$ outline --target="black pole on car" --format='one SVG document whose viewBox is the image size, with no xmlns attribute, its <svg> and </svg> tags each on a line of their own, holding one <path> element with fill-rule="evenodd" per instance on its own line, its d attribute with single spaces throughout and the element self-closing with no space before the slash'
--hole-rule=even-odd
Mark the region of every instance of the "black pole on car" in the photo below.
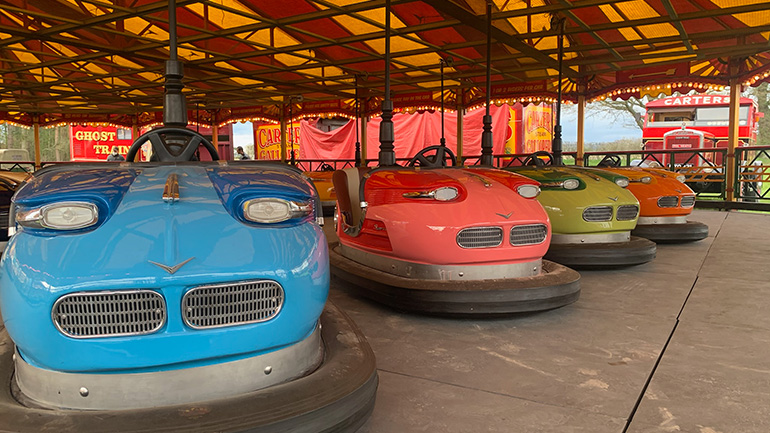
<svg viewBox="0 0 770 433">
<path fill-rule="evenodd" d="M 378 157 L 378 162 L 379 166 L 392 166 L 396 164 L 395 157 L 395 153 L 393 144 L 394 140 L 394 128 L 392 120 L 393 114 L 393 104 L 390 93 L 390 48 L 391 20 L 390 16 L 391 12 L 391 0 L 386 0 L 385 5 L 385 90 L 384 99 L 382 103 L 382 111 L 379 135 L 380 145 L 380 149 Z"/>
<path fill-rule="evenodd" d="M 356 135 L 355 150 L 355 167 L 361 167 L 361 148 L 359 138 L 359 124 L 360 120 L 359 115 L 359 93 L 358 80 L 358 76 L 356 73 L 355 78 L 355 131 Z"/>
<path fill-rule="evenodd" d="M 487 0 L 487 6 L 486 10 L 487 20 L 487 28 L 486 55 L 487 59 L 486 70 L 486 112 L 483 118 L 483 129 L 481 143 L 481 154 L 480 165 L 485 166 L 493 166 L 493 146 L 492 123 L 492 118 L 490 114 L 491 76 L 491 39 L 492 17 L 492 5 L 491 0 Z"/>
<path fill-rule="evenodd" d="M 444 113 L 445 115 L 444 106 L 444 68 L 445 60 L 442 58 L 440 58 L 440 99 L 441 121 L 441 131 L 440 146 L 446 146 L 445 134 L 444 127 Z"/>
<path fill-rule="evenodd" d="M 554 14 L 551 18 L 551 28 L 558 26 L 558 37 L 557 41 L 558 47 L 558 76 L 557 85 L 556 118 L 554 129 L 554 136 L 552 142 L 553 165 L 562 165 L 562 136 L 561 113 L 562 87 L 563 61 L 563 42 L 565 22 L 566 18 L 559 18 Z"/>
<path fill-rule="evenodd" d="M 183 64 L 178 60 L 177 51 L 177 31 L 176 0 L 170 0 L 168 8 L 169 18 L 169 45 L 170 59 L 166 61 L 165 70 L 164 120 L 164 126 L 169 127 L 186 127 L 188 123 L 185 98 L 182 92 L 184 86 L 182 81 L 183 77 Z"/>
</svg>

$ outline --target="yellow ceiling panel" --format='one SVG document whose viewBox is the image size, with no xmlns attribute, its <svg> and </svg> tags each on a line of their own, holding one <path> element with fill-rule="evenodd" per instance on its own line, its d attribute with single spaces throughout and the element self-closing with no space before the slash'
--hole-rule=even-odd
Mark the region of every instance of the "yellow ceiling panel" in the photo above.
<svg viewBox="0 0 770 433">
<path fill-rule="evenodd" d="M 255 32 L 239 33 L 234 36 L 246 40 L 265 46 L 270 46 L 270 33 L 271 33 L 269 29 L 265 29 Z"/>
<path fill-rule="evenodd" d="M 526 17 L 513 17 L 508 19 L 507 18 L 508 23 L 515 29 L 517 33 L 522 34 L 527 32 L 528 21 Z"/>
<path fill-rule="evenodd" d="M 427 47 L 426 45 L 421 43 L 404 38 L 405 37 L 391 37 L 391 53 L 397 53 L 406 51 L 423 49 Z M 384 52 L 384 39 L 382 39 L 383 44 L 382 49 L 383 54 Z"/>
<path fill-rule="evenodd" d="M 384 7 L 382 8 L 374 9 L 367 11 L 363 11 L 358 14 L 363 17 L 367 18 L 375 22 L 384 23 L 385 19 L 385 11 Z M 405 24 L 396 16 L 391 13 L 391 28 L 396 29 L 405 27 Z"/>
<path fill-rule="evenodd" d="M 695 53 L 691 55 L 687 55 L 675 56 L 661 58 L 647 59 L 643 59 L 643 63 L 648 64 L 658 63 L 663 62 L 670 62 L 678 60 L 682 60 L 691 59 L 695 57 Z"/>
<path fill-rule="evenodd" d="M 45 44 L 52 50 L 63 56 L 69 57 L 73 57 L 77 56 L 77 53 L 68 47 L 64 45 L 54 42 L 46 42 Z"/>
<path fill-rule="evenodd" d="M 31 53 L 26 51 L 26 49 L 23 45 L 19 44 L 13 44 L 9 46 L 13 53 L 21 62 L 29 64 L 36 64 L 41 62 L 35 55 Z"/>
<path fill-rule="evenodd" d="M 215 62 L 215 66 L 221 69 L 225 69 L 235 71 L 240 71 L 239 69 L 233 66 L 226 62 Z"/>
<path fill-rule="evenodd" d="M 642 39 L 641 38 L 638 33 L 634 29 L 630 28 L 619 28 L 618 30 L 625 39 L 629 41 L 638 40 Z"/>
<path fill-rule="evenodd" d="M 624 21 L 624 19 L 612 6 L 608 5 L 600 5 L 599 8 L 605 15 L 612 23 Z"/>
<path fill-rule="evenodd" d="M 148 81 L 160 81 L 164 78 L 162 74 L 157 73 L 147 72 L 141 72 L 136 75 L 138 75 Z"/>
<path fill-rule="evenodd" d="M 287 66 L 296 66 L 307 63 L 309 60 L 306 58 L 301 57 L 290 54 L 283 54 L 279 53 L 274 55 L 274 58 L 279 62 Z M 309 50 L 303 50 L 302 52 L 298 52 L 298 54 L 305 54 L 310 57 L 314 57 L 314 53 Z"/>
<path fill-rule="evenodd" d="M 494 0 L 494 4 L 498 7 L 499 10 L 503 11 L 518 10 L 526 8 L 534 7 L 545 6 L 545 0 L 531 0 L 527 1 L 523 0 Z"/>
<path fill-rule="evenodd" d="M 114 56 L 110 58 L 110 60 L 118 65 L 134 69 L 142 68 L 142 66 L 125 58 L 121 56 Z"/>
<path fill-rule="evenodd" d="M 335 79 L 344 75 L 342 69 L 335 67 L 317 67 L 315 68 L 300 69 L 295 72 L 306 75 L 317 77 L 322 79 L 325 78 Z"/>
<path fill-rule="evenodd" d="M 661 16 L 645 1 L 641 0 L 633 0 L 631 1 L 616 3 L 615 5 L 626 18 L 633 20 L 637 20 Z"/>
<path fill-rule="evenodd" d="M 248 17 L 215 7 L 215 3 L 211 3 L 207 9 L 203 4 L 195 3 L 185 7 L 200 17 L 204 17 L 207 12 L 208 20 L 213 26 L 209 27 L 210 29 L 217 28 L 230 28 L 251 25 L 257 22 L 256 20 Z M 222 5 L 249 14 L 254 14 L 245 8 L 239 2 L 231 1 L 223 1 Z"/>
<path fill-rule="evenodd" d="M 177 48 L 178 56 L 182 59 L 189 60 L 187 61 L 199 60 L 206 57 L 205 53 L 201 51 L 187 48 L 181 46 Z"/>
<path fill-rule="evenodd" d="M 246 78 L 236 77 L 230 77 L 231 80 L 241 85 L 250 86 L 259 86 L 263 84 L 263 82 L 261 81 Z"/>
<path fill-rule="evenodd" d="M 123 21 L 125 30 L 136 35 L 155 40 L 164 41 L 168 41 L 168 32 L 161 28 L 155 25 L 150 25 L 150 23 L 143 18 L 133 17 Z"/>
<path fill-rule="evenodd" d="M 438 54 L 430 53 L 431 54 L 426 54 L 409 56 L 399 57 L 397 61 L 420 67 L 427 66 L 433 66 L 439 64 L 439 58 Z"/>
<path fill-rule="evenodd" d="M 341 15 L 334 18 L 335 21 L 345 28 L 352 34 L 357 35 L 373 33 L 378 31 L 382 31 L 382 28 L 368 23 L 356 18 L 351 17 L 346 15 Z"/>
<path fill-rule="evenodd" d="M 637 27 L 638 31 L 646 38 L 658 38 L 662 37 L 675 36 L 679 35 L 678 31 L 674 27 L 674 26 L 668 23 L 661 24 L 656 24 L 641 26 Z"/>
<path fill-rule="evenodd" d="M 765 25 L 770 21 L 770 11 L 760 11 L 756 12 L 738 14 L 732 15 L 737 19 L 747 25 L 747 26 L 754 27 Z"/>
<path fill-rule="evenodd" d="M 273 33 L 273 46 L 279 48 L 296 45 L 299 44 L 299 41 L 288 34 L 284 31 L 280 29 L 275 29 Z"/>
</svg>

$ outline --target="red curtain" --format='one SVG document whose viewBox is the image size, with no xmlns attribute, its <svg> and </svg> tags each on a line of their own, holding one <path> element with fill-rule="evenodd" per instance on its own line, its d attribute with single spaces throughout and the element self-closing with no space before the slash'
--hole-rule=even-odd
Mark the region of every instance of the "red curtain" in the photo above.
<svg viewBox="0 0 770 433">
<path fill-rule="evenodd" d="M 441 113 L 426 111 L 413 114 L 398 113 L 393 118 L 395 139 L 394 145 L 397 158 L 409 158 L 425 147 L 440 144 L 441 132 Z M 353 159 L 355 148 L 355 123 L 351 121 L 341 127 L 327 133 L 316 128 L 313 121 L 301 120 L 300 125 L 300 143 L 302 159 Z M 481 152 L 481 139 L 485 109 L 478 109 L 465 114 L 463 121 L 463 156 L 478 156 Z M 504 146 L 507 136 L 508 124 L 510 115 L 508 105 L 496 106 L 492 105 L 489 110 L 492 117 L 493 151 L 496 155 L 504 153 Z M 379 130 L 381 117 L 371 119 L 368 123 L 367 136 L 368 140 L 367 159 L 377 159 L 379 148 Z M 444 122 L 444 134 L 447 146 L 456 153 L 457 143 L 457 112 L 446 112 Z"/>
</svg>

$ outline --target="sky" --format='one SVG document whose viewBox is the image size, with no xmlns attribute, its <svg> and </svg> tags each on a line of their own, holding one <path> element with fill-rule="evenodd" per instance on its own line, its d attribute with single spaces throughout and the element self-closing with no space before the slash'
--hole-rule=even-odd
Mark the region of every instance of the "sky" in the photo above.
<svg viewBox="0 0 770 433">
<path fill-rule="evenodd" d="M 590 104 L 587 110 L 584 129 L 585 143 L 592 143 L 611 142 L 625 138 L 634 138 L 641 139 L 641 130 L 635 127 L 630 126 L 630 115 L 628 122 L 615 121 L 599 113 L 591 113 Z M 572 107 L 562 110 L 562 141 L 567 142 L 577 142 L 577 110 Z M 235 146 L 253 146 L 252 123 L 248 122 L 242 123 L 238 122 L 233 125 Z"/>
</svg>

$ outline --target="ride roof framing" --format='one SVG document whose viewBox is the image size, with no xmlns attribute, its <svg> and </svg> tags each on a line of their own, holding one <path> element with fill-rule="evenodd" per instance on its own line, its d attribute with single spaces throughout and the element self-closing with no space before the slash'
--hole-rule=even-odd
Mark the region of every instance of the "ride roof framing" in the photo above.
<svg viewBox="0 0 770 433">
<path fill-rule="evenodd" d="M 492 97 L 495 101 L 524 102 L 555 99 L 557 87 L 557 32 L 550 25 L 552 17 L 565 18 L 565 71 L 561 85 L 565 100 L 634 96 L 759 83 L 770 76 L 770 0 L 493 0 Z M 366 114 L 376 114 L 384 85 L 384 0 L 355 1 L 341 0 L 178 0 L 178 53 L 185 66 L 184 92 L 190 104 L 192 122 L 208 125 L 248 119 L 282 119 L 291 100 L 293 114 L 354 115 L 356 76 Z M 168 56 L 168 14 L 166 1 L 142 0 L 3 0 L 0 4 L 0 119 L 18 123 L 47 125 L 66 122 L 102 122 L 141 126 L 156 123 L 161 112 L 163 65 Z M 442 98 L 448 107 L 473 107 L 485 99 L 485 0 L 392 0 L 391 83 L 396 108 L 437 108 Z M 445 93 L 440 92 L 440 58 L 454 60 L 445 70 Z M 290 97 L 303 95 L 301 104 Z"/>
</svg>

